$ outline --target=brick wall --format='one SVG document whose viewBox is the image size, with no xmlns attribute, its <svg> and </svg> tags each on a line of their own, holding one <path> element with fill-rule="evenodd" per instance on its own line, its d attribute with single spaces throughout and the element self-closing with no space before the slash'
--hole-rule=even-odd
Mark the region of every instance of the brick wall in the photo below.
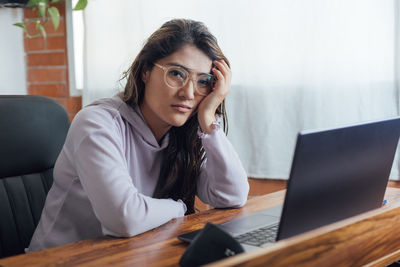
<svg viewBox="0 0 400 267">
<path fill-rule="evenodd" d="M 42 36 L 29 39 L 30 38 L 24 37 L 24 43 L 26 60 L 27 78 L 27 92 L 31 95 L 39 95 L 53 98 L 63 105 L 67 111 L 71 122 L 75 114 L 82 108 L 82 101 L 81 96 L 70 96 L 68 73 L 68 68 L 66 38 L 65 7 L 65 3 L 60 3 L 55 5 L 59 9 L 60 15 L 60 24 L 57 31 L 54 30 L 53 24 L 49 21 L 45 27 L 47 35 L 46 40 Z M 31 10 L 26 8 L 24 11 L 24 18 L 28 20 L 34 17 L 36 13 Z M 27 24 L 29 33 L 35 33 L 35 24 L 31 22 Z"/>
</svg>

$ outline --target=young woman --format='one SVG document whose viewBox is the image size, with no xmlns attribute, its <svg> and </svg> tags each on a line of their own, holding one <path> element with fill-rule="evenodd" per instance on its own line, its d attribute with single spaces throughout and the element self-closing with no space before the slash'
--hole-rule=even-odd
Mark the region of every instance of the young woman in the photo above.
<svg viewBox="0 0 400 267">
<path fill-rule="evenodd" d="M 216 207 L 239 207 L 245 204 L 249 188 L 246 174 L 236 153 L 220 127 L 226 120 L 224 100 L 230 89 L 231 73 L 228 61 L 221 51 L 215 38 L 201 22 L 180 19 L 167 22 L 158 30 L 152 34 L 126 74 L 127 82 L 124 92 L 112 98 L 102 99 L 87 106 L 77 114 L 71 126 L 64 146 L 54 167 L 54 183 L 48 194 L 42 215 L 29 247 L 29 252 L 103 235 L 130 237 L 147 231 L 163 224 L 174 218 L 194 213 L 195 194 L 204 202 Z"/>
</svg>

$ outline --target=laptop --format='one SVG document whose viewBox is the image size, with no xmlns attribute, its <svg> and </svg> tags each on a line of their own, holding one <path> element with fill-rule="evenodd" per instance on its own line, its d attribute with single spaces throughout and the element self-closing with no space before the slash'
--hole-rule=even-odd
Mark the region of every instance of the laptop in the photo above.
<svg viewBox="0 0 400 267">
<path fill-rule="evenodd" d="M 381 207 L 400 135 L 400 117 L 390 119 L 364 123 L 331 129 L 307 131 L 303 131 L 298 134 L 290 175 L 287 185 L 287 189 L 283 206 L 270 208 L 245 217 L 225 222 L 219 225 L 223 229 L 228 232 L 241 243 L 246 251 L 267 245 L 276 241 L 288 238 L 343 219 Z M 178 236 L 180 240 L 191 242 L 199 230 Z"/>
</svg>

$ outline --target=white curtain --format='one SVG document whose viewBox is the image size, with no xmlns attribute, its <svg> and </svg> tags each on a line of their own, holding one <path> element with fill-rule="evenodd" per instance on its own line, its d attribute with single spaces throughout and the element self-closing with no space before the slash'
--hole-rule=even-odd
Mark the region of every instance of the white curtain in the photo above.
<svg viewBox="0 0 400 267">
<path fill-rule="evenodd" d="M 23 33 L 20 28 L 13 26 L 13 23 L 22 21 L 23 17 L 23 10 L 19 8 L 0 8 L 0 34 L 1 38 L 0 45 L 0 95 L 22 95 L 27 93 L 26 78 L 25 54 L 24 47 L 24 38 Z"/>
<path fill-rule="evenodd" d="M 97 0 L 90 1 L 85 13 L 85 83 L 83 97 L 84 105 L 98 98 L 115 94 L 121 87 L 118 80 L 140 50 L 147 37 L 167 20 L 174 18 L 187 18 L 203 21 L 217 38 L 221 47 L 231 62 L 233 74 L 232 90 L 227 99 L 229 122 L 229 137 L 239 154 L 250 177 L 288 179 L 297 132 L 304 129 L 323 128 L 358 122 L 391 117 L 399 115 L 397 79 L 398 11 L 397 0 L 301 0 L 217 0 L 190 1 L 178 0 L 121 0 L 115 1 Z M 390 178 L 398 179 L 398 160 L 396 159 Z"/>
</svg>

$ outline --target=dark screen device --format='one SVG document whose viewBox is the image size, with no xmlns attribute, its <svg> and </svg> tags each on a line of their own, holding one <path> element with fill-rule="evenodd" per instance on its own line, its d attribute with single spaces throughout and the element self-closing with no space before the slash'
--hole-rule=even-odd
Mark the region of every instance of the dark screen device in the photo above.
<svg viewBox="0 0 400 267">
<path fill-rule="evenodd" d="M 400 132 L 400 117 L 324 130 L 301 131 L 298 135 L 295 149 L 283 207 L 282 206 L 264 210 L 252 215 L 226 222 L 218 225 L 223 229 L 239 240 L 245 249 L 249 250 L 311 230 L 380 207 L 382 203 L 398 143 Z M 275 228 L 275 232 L 272 238 L 261 244 L 248 238 L 248 234 L 258 232 L 262 229 L 271 229 Z M 179 236 L 181 240 L 189 242 L 196 236 L 195 231 Z"/>
</svg>

